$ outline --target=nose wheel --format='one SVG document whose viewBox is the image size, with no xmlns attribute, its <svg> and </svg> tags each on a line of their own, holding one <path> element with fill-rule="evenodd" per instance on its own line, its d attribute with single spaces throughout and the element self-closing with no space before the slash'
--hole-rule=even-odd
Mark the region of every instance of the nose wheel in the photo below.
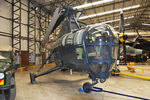
<svg viewBox="0 0 150 100">
<path fill-rule="evenodd" d="M 100 83 L 104 83 L 106 80 L 107 79 L 100 79 Z"/>
<path fill-rule="evenodd" d="M 83 91 L 86 93 L 90 93 L 92 88 L 92 84 L 88 82 L 87 82 L 83 84 Z"/>
</svg>

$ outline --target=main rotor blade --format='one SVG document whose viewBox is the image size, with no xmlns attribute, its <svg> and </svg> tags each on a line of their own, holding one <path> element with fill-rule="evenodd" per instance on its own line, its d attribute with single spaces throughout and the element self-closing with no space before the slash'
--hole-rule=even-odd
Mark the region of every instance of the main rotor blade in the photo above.
<svg viewBox="0 0 150 100">
<path fill-rule="evenodd" d="M 62 22 L 65 17 L 63 11 L 64 13 L 64 9 L 61 7 L 56 9 L 52 18 L 52 20 L 49 25 L 46 31 L 44 38 L 42 42 L 42 46 L 44 46 L 44 45 L 48 40 L 50 35 L 58 25 Z"/>
<path fill-rule="evenodd" d="M 122 33 L 123 32 L 124 34 L 124 18 L 123 11 L 121 11 L 120 14 L 120 21 L 119 32 Z"/>
</svg>

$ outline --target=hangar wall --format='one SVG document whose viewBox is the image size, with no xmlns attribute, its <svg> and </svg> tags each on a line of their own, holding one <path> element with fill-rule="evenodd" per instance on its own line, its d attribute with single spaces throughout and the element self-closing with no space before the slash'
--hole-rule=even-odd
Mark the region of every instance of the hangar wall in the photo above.
<svg viewBox="0 0 150 100">
<path fill-rule="evenodd" d="M 11 18 L 11 5 L 4 1 L 0 1 L 0 16 L 4 16 L 8 18 Z M 0 30 L 1 32 L 5 32 L 11 34 L 11 21 L 4 18 L 0 17 L 0 22 L 1 26 L 0 24 Z M 0 39 L 0 45 L 10 45 L 11 47 L 11 38 L 10 37 L 2 36 L 1 34 Z"/>
<path fill-rule="evenodd" d="M 28 13 L 26 11 L 22 10 L 21 11 L 21 23 L 28 24 L 28 20 L 27 19 Z M 21 25 L 21 35 L 25 37 L 27 37 L 28 33 L 27 32 L 27 26 L 25 25 Z M 27 49 L 28 47 L 27 46 L 28 40 L 21 40 L 21 49 L 24 50 L 29 50 Z M 27 1 L 29 0 L 22 0 L 22 4 L 23 3 L 27 5 Z M 28 10 L 28 7 L 26 7 L 22 5 L 22 8 Z"/>
<path fill-rule="evenodd" d="M 8 3 L 7 2 L 2 0 L 0 3 L 0 15 L 4 17 L 9 18 L 7 19 L 0 17 L 0 21 L 1 25 L 0 26 L 0 30 L 1 32 L 5 32 L 11 34 L 12 34 L 12 20 L 7 20 L 10 19 L 11 19 L 12 15 L 12 5 Z M 11 42 L 11 37 L 1 36 L 0 34 L 0 45 L 10 45 L 11 47 L 12 40 Z M 27 24 L 27 12 L 23 11 L 20 13 L 22 14 L 21 18 L 21 22 L 25 24 Z M 20 27 L 22 28 L 21 31 L 21 36 L 23 36 L 27 37 L 27 26 L 23 25 Z M 21 50 L 27 50 L 27 40 L 22 40 L 21 45 Z M 25 0 L 21 0 L 24 1 L 26 3 L 27 1 Z M 25 9 L 26 9 L 28 8 L 22 7 Z M 8 0 L 10 1 L 12 0 Z"/>
<path fill-rule="evenodd" d="M 21 42 L 20 41 L 21 46 L 20 50 L 23 51 L 29 51 L 29 53 L 34 52 L 36 56 L 36 63 L 34 64 L 41 64 L 42 62 L 42 55 L 40 53 L 40 43 L 42 35 L 39 25 L 39 20 L 37 18 L 35 11 L 33 11 L 33 5 L 30 4 L 30 8 L 29 7 L 28 9 L 29 2 L 28 4 L 28 0 L 21 0 L 20 2 L 24 4 L 21 4 L 21 25 L 20 29 L 21 34 L 20 38 Z M 12 30 L 12 4 L 11 4 L 13 0 L 5 0 L 7 1 L 2 0 L 1 2 L 0 0 L 0 24 L 1 22 L 0 29 L 0 45 L 8 45 L 12 46 L 13 44 L 13 38 L 14 40 L 14 45 L 16 42 L 17 44 L 16 39 L 19 39 L 19 37 L 15 39 L 13 37 L 12 39 L 12 34 L 14 31 L 14 36 L 18 34 L 19 34 L 19 28 L 15 28 L 13 32 Z M 19 19 L 17 20 L 14 20 L 14 25 L 13 27 L 17 27 L 15 26 L 19 25 Z M 18 12 L 15 12 L 14 17 L 15 18 L 17 18 Z M 28 15 L 29 8 L 30 10 L 30 12 L 33 16 Z M 14 10 L 17 10 L 17 7 L 14 7 Z M 20 5 L 16 3 L 15 5 L 19 6 Z M 14 0 L 14 2 L 17 2 L 17 0 Z M 19 44 L 15 45 L 19 47 Z M 35 22 L 33 22 L 31 23 L 31 20 Z M 40 20 L 42 21 L 46 20 L 44 19 L 45 20 Z M 31 24 L 35 24 L 33 25 L 31 25 Z M 14 50 L 15 52 L 15 47 Z M 27 6 L 25 6 L 26 4 Z M 30 25 L 29 27 L 29 23 Z M 32 18 L 34 19 L 31 19 Z M 17 22 L 18 21 L 18 24 Z"/>
<path fill-rule="evenodd" d="M 0 36 L 0 45 L 10 45 L 11 47 L 12 43 L 12 37 L 11 39 L 12 30 L 12 19 L 11 21 L 12 15 L 12 5 L 3 0 L 0 3 L 0 24 L 1 22 L 0 29 L 0 35 L 2 32 L 5 33 L 9 34 L 9 36 L 1 35 Z M 40 55 L 39 57 L 40 51 L 40 44 L 39 42 L 34 42 L 36 41 L 41 41 L 42 34 L 41 36 L 41 33 L 43 32 L 40 31 L 39 22 L 37 18 L 37 17 L 33 20 L 35 20 L 35 29 L 32 33 L 32 34 L 36 33 L 35 34 L 34 40 L 32 39 L 21 39 L 21 50 L 23 50 L 27 51 L 29 49 L 28 42 L 30 43 L 32 42 L 30 41 L 35 41 L 31 43 L 33 43 L 32 45 L 36 45 L 34 46 L 30 46 L 30 49 L 33 49 L 33 50 L 36 55 L 39 55 L 37 56 L 36 57 L 36 64 L 41 64 L 42 60 L 42 56 Z M 28 38 L 28 33 L 29 35 L 28 28 L 28 14 L 27 10 L 28 12 L 28 7 L 23 5 L 22 4 L 22 8 L 26 10 L 27 11 L 21 10 L 21 23 L 25 24 L 26 25 L 21 25 L 21 36 Z M 21 0 L 21 2 L 27 5 L 28 5 L 28 0 Z M 134 32 L 125 32 L 129 35 L 134 34 L 137 34 Z M 147 34 L 150 32 L 140 32 L 140 34 Z M 45 21 L 50 21 L 46 19 L 42 19 L 44 20 L 41 20 L 41 22 L 47 20 Z M 7 17 L 5 18 L 9 18 L 7 19 L 3 18 L 2 16 Z M 34 11 L 30 12 L 35 14 L 35 12 Z M 10 2 L 13 0 L 11 0 L 6 0 Z M 43 27 L 46 24 L 42 24 Z M 34 48 L 35 49 L 37 50 L 34 51 Z M 18 1 L 16 0 L 14 0 L 14 1 Z M 46 55 L 48 56 L 47 53 Z"/>
</svg>

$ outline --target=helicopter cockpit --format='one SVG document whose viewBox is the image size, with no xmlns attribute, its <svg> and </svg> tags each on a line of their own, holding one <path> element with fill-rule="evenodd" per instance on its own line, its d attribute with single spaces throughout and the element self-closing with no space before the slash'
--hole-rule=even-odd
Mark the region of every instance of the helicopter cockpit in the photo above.
<svg viewBox="0 0 150 100">
<path fill-rule="evenodd" d="M 111 29 L 108 25 L 102 24 L 103 25 L 98 25 L 91 27 L 88 31 L 85 36 L 85 41 L 87 56 L 88 61 L 91 72 L 91 73 L 95 78 L 99 78 L 103 80 L 104 80 L 109 77 L 109 71 L 110 71 L 112 67 L 115 63 L 117 59 L 118 44 L 118 40 L 115 36 Z"/>
</svg>

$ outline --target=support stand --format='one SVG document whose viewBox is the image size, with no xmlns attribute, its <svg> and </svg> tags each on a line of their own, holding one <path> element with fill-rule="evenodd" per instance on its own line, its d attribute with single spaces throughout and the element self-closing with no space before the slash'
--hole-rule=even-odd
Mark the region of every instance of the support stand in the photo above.
<svg viewBox="0 0 150 100">
<path fill-rule="evenodd" d="M 58 70 L 62 68 L 60 67 L 56 67 L 49 70 L 45 72 L 38 74 L 40 71 L 44 66 L 49 59 L 50 57 L 51 59 L 51 57 L 54 52 L 54 50 L 52 50 L 52 52 L 44 62 L 37 71 L 38 72 L 30 73 L 30 78 L 31 84 L 33 84 L 37 83 L 35 79 L 38 77 L 45 75 Z"/>
</svg>

